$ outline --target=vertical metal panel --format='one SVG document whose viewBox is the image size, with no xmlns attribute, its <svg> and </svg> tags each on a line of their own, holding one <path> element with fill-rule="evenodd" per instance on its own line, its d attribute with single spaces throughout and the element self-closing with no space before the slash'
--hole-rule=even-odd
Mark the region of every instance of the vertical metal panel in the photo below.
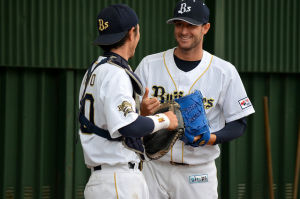
<svg viewBox="0 0 300 199">
<path fill-rule="evenodd" d="M 78 122 L 76 122 L 76 127 L 75 131 L 76 135 L 75 141 L 78 143 L 75 145 L 75 149 L 74 166 L 74 179 L 73 194 L 73 198 L 78 199 L 84 199 L 83 192 L 86 184 L 89 178 L 91 172 L 90 170 L 86 168 L 84 161 L 83 153 L 81 145 L 79 138 L 79 136 L 77 135 L 79 127 Z M 76 100 L 74 109 L 75 109 L 77 113 L 78 107 L 79 92 L 81 83 L 83 76 L 83 72 L 86 72 L 84 71 L 79 71 L 81 72 L 76 72 L 74 77 L 75 81 L 74 90 L 75 92 L 75 96 L 74 96 Z M 76 115 L 78 118 L 78 112 Z"/>
<path fill-rule="evenodd" d="M 18 151 L 20 151 L 17 137 L 20 127 L 15 123 L 20 119 L 18 111 L 20 107 L 17 96 L 20 91 L 19 81 L 16 73 L 10 73 L 10 75 L 5 74 L 1 69 L 1 84 L 2 82 L 1 91 L 2 100 L 1 107 L 2 105 L 1 118 L 3 121 L 1 132 L 1 136 L 3 143 L 1 158 L 2 156 L 1 162 L 1 171 L 3 178 L 1 179 L 2 191 L 2 196 L 9 196 L 16 197 L 17 186 L 16 186 L 19 179 L 17 177 L 18 159 L 19 155 Z"/>
<path fill-rule="evenodd" d="M 57 91 L 55 74 L 44 71 L 37 74 L 40 78 L 40 97 L 41 101 L 39 105 L 40 107 L 40 124 L 37 125 L 40 127 L 40 133 L 38 141 L 39 143 L 38 156 L 39 154 L 39 161 L 37 162 L 39 170 L 38 177 L 38 198 L 55 198 L 55 184 L 56 180 L 54 174 L 57 168 L 57 159 L 56 157 L 59 153 L 56 141 L 57 137 L 57 132 L 56 134 L 58 128 L 57 123 L 53 121 L 57 116 Z"/>
<path fill-rule="evenodd" d="M 136 50 L 136 57 L 130 61 L 134 68 L 145 55 L 163 50 L 174 44 L 173 37 L 173 30 L 172 25 L 166 25 L 166 20 L 172 16 L 174 5 L 176 1 L 171 0 L 167 1 L 154 0 L 150 1 L 119 0 L 111 1 L 86 1 L 78 0 L 74 1 L 68 0 L 61 1 L 57 0 L 48 0 L 44 1 L 30 0 L 23 1 L 13 0 L 8 1 L 0 0 L 1 10 L 0 16 L 1 20 L 0 45 L 1 50 L 0 59 L 0 66 L 13 66 L 53 68 L 85 68 L 102 52 L 99 48 L 92 45 L 93 40 L 97 37 L 96 18 L 99 11 L 109 4 L 118 3 L 126 3 L 136 11 L 140 18 L 141 34 L 140 44 Z"/>
<path fill-rule="evenodd" d="M 250 1 L 245 1 L 232 0 L 217 2 L 223 6 L 216 5 L 218 22 L 216 21 L 217 27 L 225 24 L 225 28 L 218 28 L 218 31 L 225 31 L 216 33 L 217 35 L 224 34 L 224 40 L 216 44 L 217 51 L 224 51 L 221 56 L 230 61 L 241 71 L 246 72 L 300 72 L 300 68 L 299 64 L 300 58 L 299 54 L 300 50 L 300 41 L 298 36 L 300 33 L 299 22 L 300 14 L 298 11 L 300 8 L 300 3 L 296 0 L 286 1 L 274 0 L 276 1 L 266 0 L 262 1 L 258 0 Z"/>
</svg>

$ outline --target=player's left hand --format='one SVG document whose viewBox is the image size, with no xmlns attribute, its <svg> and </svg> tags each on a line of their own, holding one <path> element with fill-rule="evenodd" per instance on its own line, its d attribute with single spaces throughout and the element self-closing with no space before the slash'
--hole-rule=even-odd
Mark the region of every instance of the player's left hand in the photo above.
<svg viewBox="0 0 300 199">
<path fill-rule="evenodd" d="M 149 92 L 149 88 L 145 88 L 145 93 L 142 99 L 141 106 L 141 115 L 144 116 L 152 115 L 157 108 L 159 107 L 160 103 L 158 99 L 156 98 L 149 98 L 148 96 Z"/>
<path fill-rule="evenodd" d="M 201 141 L 203 141 L 200 139 L 204 136 L 203 135 L 199 135 L 195 137 L 193 142 L 196 143 L 200 140 L 199 145 L 199 146 L 210 145 L 214 145 L 216 139 L 216 135 L 214 134 L 210 134 L 209 140 L 208 140 L 206 144 L 205 144 L 202 142 L 203 143 L 204 145 L 201 145 Z"/>
</svg>

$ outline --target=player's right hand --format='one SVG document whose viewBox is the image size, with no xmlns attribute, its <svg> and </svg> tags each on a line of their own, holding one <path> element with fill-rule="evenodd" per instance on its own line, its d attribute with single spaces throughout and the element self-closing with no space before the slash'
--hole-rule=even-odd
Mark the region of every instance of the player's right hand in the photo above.
<svg viewBox="0 0 300 199">
<path fill-rule="evenodd" d="M 178 120 L 176 116 L 172 111 L 167 111 L 169 112 L 164 112 L 165 115 L 169 118 L 170 122 L 168 129 L 169 130 L 175 130 L 178 126 Z"/>
<path fill-rule="evenodd" d="M 141 106 L 140 111 L 141 109 L 141 115 L 144 116 L 152 115 L 154 113 L 155 109 L 157 109 L 159 107 L 160 103 L 158 99 L 156 98 L 149 98 L 148 96 L 149 92 L 149 88 L 145 88 L 145 93 L 142 99 Z"/>
</svg>

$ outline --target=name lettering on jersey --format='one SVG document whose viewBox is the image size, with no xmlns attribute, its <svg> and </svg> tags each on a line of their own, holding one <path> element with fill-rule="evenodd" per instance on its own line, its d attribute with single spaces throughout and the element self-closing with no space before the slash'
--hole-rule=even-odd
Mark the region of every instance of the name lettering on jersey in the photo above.
<svg viewBox="0 0 300 199">
<path fill-rule="evenodd" d="M 245 98 L 244 98 L 238 101 L 242 109 L 245 109 L 251 106 L 252 106 L 252 105 L 248 97 L 247 97 Z"/>
<path fill-rule="evenodd" d="M 93 74 L 90 81 L 90 85 L 93 86 L 95 81 L 96 75 L 97 74 Z"/>
<path fill-rule="evenodd" d="M 118 106 L 119 111 L 122 111 L 123 112 L 125 117 L 126 117 L 128 113 L 134 112 L 132 107 L 131 103 L 130 103 L 127 101 L 123 101 L 121 105 Z"/>
<path fill-rule="evenodd" d="M 164 103 L 170 101 L 174 101 L 172 100 L 177 99 L 184 96 L 184 92 L 182 91 L 178 91 L 180 92 L 175 91 L 172 93 L 166 93 L 165 89 L 163 88 L 165 87 L 159 86 L 153 86 L 152 89 L 154 92 L 154 94 L 152 96 L 156 97 L 161 103 Z"/>
<path fill-rule="evenodd" d="M 190 184 L 199 183 L 204 183 L 208 182 L 208 175 L 206 174 L 203 174 L 199 175 L 195 175 L 189 176 L 189 182 Z"/>
<path fill-rule="evenodd" d="M 204 97 L 203 96 L 202 102 L 203 100 L 203 104 L 205 109 L 209 109 L 209 108 L 213 107 L 214 103 L 215 100 L 211 98 L 209 99 L 208 99 Z"/>
<path fill-rule="evenodd" d="M 180 9 L 179 11 L 178 9 L 178 13 L 182 14 L 188 12 L 192 11 L 191 10 L 191 6 L 187 6 L 187 4 L 186 3 L 182 3 Z"/>
<path fill-rule="evenodd" d="M 152 96 L 157 98 L 160 102 L 161 103 L 165 103 L 169 101 L 174 101 L 172 100 L 177 99 L 184 96 L 184 91 L 175 91 L 172 93 L 168 93 L 166 92 L 164 87 L 160 86 L 152 86 L 153 93 Z M 203 97 L 202 101 L 205 109 L 207 110 L 213 107 L 214 106 L 214 102 L 215 100 L 211 98 L 207 98 Z"/>
<path fill-rule="evenodd" d="M 99 30 L 102 31 L 108 28 L 109 26 L 108 22 L 104 22 L 104 20 L 103 19 L 99 19 L 98 21 L 99 25 Z"/>
</svg>

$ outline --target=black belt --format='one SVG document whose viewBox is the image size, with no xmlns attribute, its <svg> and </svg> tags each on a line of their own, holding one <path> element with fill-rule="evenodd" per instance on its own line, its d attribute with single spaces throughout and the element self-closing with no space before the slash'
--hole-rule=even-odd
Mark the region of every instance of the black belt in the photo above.
<svg viewBox="0 0 300 199">
<path fill-rule="evenodd" d="M 129 169 L 134 169 L 135 165 L 135 163 L 128 162 L 128 165 Z M 102 168 L 100 164 L 99 166 L 97 166 L 93 168 L 94 170 L 95 171 L 103 169 Z"/>
</svg>

